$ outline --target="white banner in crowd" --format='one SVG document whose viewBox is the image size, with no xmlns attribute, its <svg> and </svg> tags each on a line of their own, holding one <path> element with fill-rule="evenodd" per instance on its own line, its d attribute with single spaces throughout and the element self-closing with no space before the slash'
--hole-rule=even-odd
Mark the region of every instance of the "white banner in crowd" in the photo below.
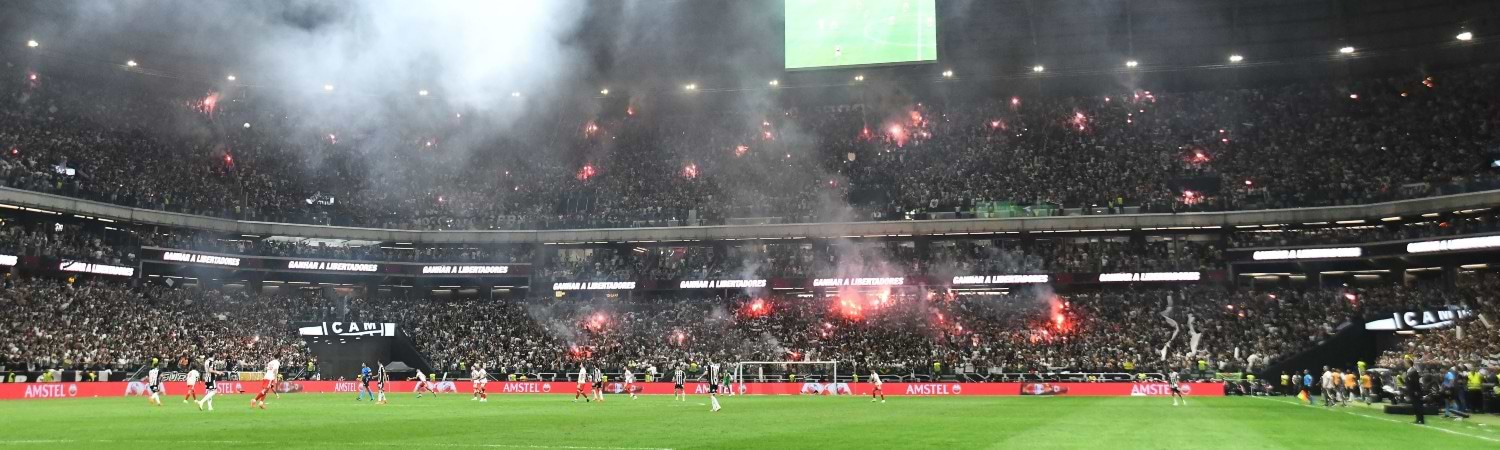
<svg viewBox="0 0 1500 450">
<path fill-rule="evenodd" d="M 1046 283 L 1050 281 L 1049 275 L 1042 274 L 1040 275 L 1001 275 L 979 276 L 955 276 L 952 281 L 952 284 L 957 285 L 984 284 L 1029 284 Z"/>
<path fill-rule="evenodd" d="M 1275 250 L 1255 251 L 1252 256 L 1254 260 L 1288 260 L 1357 257 L 1362 256 L 1362 249 L 1358 247 L 1343 247 L 1337 248 L 1300 249 L 1290 250 Z"/>
<path fill-rule="evenodd" d="M 63 261 L 59 266 L 59 270 L 70 272 L 86 273 L 95 274 L 121 276 L 129 277 L 134 275 L 135 269 L 131 267 L 118 266 L 80 262 L 76 261 Z"/>
<path fill-rule="evenodd" d="M 1142 282 L 1165 281 L 1199 281 L 1201 278 L 1201 272 L 1149 272 L 1147 273 L 1108 273 L 1099 275 L 1099 282 Z"/>
<path fill-rule="evenodd" d="M 299 335 L 304 336 L 375 336 L 392 337 L 396 336 L 396 323 L 350 322 L 324 322 L 317 325 L 299 327 Z"/>
<path fill-rule="evenodd" d="M 509 266 L 499 265 L 430 265 L 422 267 L 422 274 L 505 274 L 509 273 Z"/>
<path fill-rule="evenodd" d="M 225 266 L 239 266 L 241 262 L 240 258 L 199 254 L 182 252 L 163 252 L 162 260 Z"/>
<path fill-rule="evenodd" d="M 761 279 L 759 280 L 689 280 L 681 281 L 679 285 L 680 289 L 731 288 L 764 288 L 767 284 L 767 280 Z"/>
<path fill-rule="evenodd" d="M 553 284 L 553 291 L 584 290 L 626 290 L 635 289 L 637 282 L 561 282 Z"/>
<path fill-rule="evenodd" d="M 1435 311 L 1413 311 L 1397 313 L 1393 313 L 1391 317 L 1367 322 L 1364 328 L 1374 331 L 1424 330 L 1445 328 L 1453 326 L 1456 320 L 1470 318 L 1475 314 L 1470 310 L 1437 310 Z"/>
</svg>

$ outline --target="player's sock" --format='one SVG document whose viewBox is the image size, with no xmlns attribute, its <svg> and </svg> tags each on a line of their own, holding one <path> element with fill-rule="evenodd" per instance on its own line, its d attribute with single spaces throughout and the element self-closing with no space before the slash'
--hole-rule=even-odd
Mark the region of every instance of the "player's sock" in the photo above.
<svg viewBox="0 0 1500 450">
<path fill-rule="evenodd" d="M 712 411 L 717 411 L 721 409 L 718 401 L 716 396 L 711 396 Z"/>
</svg>

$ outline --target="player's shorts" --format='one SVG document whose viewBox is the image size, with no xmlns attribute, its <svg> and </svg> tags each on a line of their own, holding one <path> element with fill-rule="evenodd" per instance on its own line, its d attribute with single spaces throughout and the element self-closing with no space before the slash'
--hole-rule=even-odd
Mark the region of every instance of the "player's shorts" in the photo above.
<svg viewBox="0 0 1500 450">
<path fill-rule="evenodd" d="M 270 379 L 266 379 L 264 380 L 263 381 L 262 388 L 263 390 L 267 389 L 271 389 L 274 385 L 275 381 Z"/>
<path fill-rule="evenodd" d="M 1181 391 L 1179 386 L 1170 386 L 1170 391 L 1175 394 L 1181 394 Z"/>
<path fill-rule="evenodd" d="M 583 383 L 579 383 L 576 388 L 578 392 L 580 392 L 584 391 L 587 385 Z"/>
<path fill-rule="evenodd" d="M 205 382 L 205 391 L 215 391 L 217 390 L 216 383 L 211 381 L 207 381 L 209 382 Z"/>
<path fill-rule="evenodd" d="M 881 391 L 882 389 L 882 385 L 880 384 L 876 384 L 872 387 L 876 391 Z"/>
<path fill-rule="evenodd" d="M 601 382 L 596 382 L 593 384 L 593 388 L 597 390 L 602 390 L 603 388 L 603 383 Z"/>
<path fill-rule="evenodd" d="M 719 385 L 715 384 L 710 384 L 709 388 L 709 392 L 710 394 L 714 394 L 718 393 L 719 389 Z"/>
<path fill-rule="evenodd" d="M 160 389 L 160 385 L 149 385 L 148 388 L 150 392 L 150 393 L 155 394 L 159 393 Z"/>
<path fill-rule="evenodd" d="M 674 385 L 674 389 L 677 390 L 683 390 L 684 388 L 684 384 L 682 383 L 675 383 Z"/>
</svg>

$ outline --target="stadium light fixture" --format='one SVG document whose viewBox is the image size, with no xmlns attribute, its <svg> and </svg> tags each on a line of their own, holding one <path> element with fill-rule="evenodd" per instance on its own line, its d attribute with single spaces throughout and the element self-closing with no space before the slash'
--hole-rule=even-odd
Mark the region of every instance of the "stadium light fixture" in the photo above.
<svg viewBox="0 0 1500 450">
<path fill-rule="evenodd" d="M 35 40 L 28 40 L 26 45 L 30 48 L 34 48 L 39 47 L 39 42 Z"/>
<path fill-rule="evenodd" d="M 779 86 L 779 80 L 773 79 L 768 82 L 769 87 L 770 86 Z"/>
<path fill-rule="evenodd" d="M 1040 65 L 1036 65 L 1032 67 L 1032 71 L 1035 73 L 1040 73 L 1044 71 L 1045 70 L 1044 66 Z"/>
<path fill-rule="evenodd" d="M 514 91 L 510 94 L 512 98 L 517 98 L 521 97 L 521 93 L 518 91 Z"/>
<path fill-rule="evenodd" d="M 1355 48 L 1351 46 L 1344 46 L 1339 49 L 1339 53 L 1341 54 L 1345 54 L 1346 55 L 1355 53 Z"/>
<path fill-rule="evenodd" d="M 684 90 L 689 91 L 693 91 L 697 90 L 697 85 L 691 83 L 684 86 Z"/>
<path fill-rule="evenodd" d="M 1460 41 L 1471 41 L 1473 38 L 1473 33 L 1468 31 L 1464 31 L 1456 36 L 1456 39 Z"/>
<path fill-rule="evenodd" d="M 323 86 L 323 90 L 329 92 L 333 91 L 335 87 L 331 84 L 326 84 L 324 85 Z"/>
<path fill-rule="evenodd" d="M 1125 66 L 1129 68 L 1133 68 L 1138 67 L 1139 63 L 1137 60 L 1130 60 L 1126 61 Z"/>
<path fill-rule="evenodd" d="M 229 81 L 237 81 L 237 77 L 235 75 L 231 74 L 230 74 L 226 76 L 226 80 Z"/>
<path fill-rule="evenodd" d="M 1245 58 L 1241 55 L 1237 54 L 1233 54 L 1228 57 L 1229 62 L 1234 63 L 1242 62 Z"/>
<path fill-rule="evenodd" d="M 942 76 L 945 78 L 951 78 L 954 76 L 954 72 L 950 69 L 951 70 L 946 70 L 942 72 Z"/>
<path fill-rule="evenodd" d="M 856 75 L 854 78 L 855 81 L 864 81 L 865 79 L 864 75 L 860 74 L 861 75 Z"/>
<path fill-rule="evenodd" d="M 603 88 L 599 91 L 600 95 L 608 95 L 610 91 L 609 90 L 608 88 Z"/>
<path fill-rule="evenodd" d="M 131 67 L 137 67 L 138 65 L 137 61 L 131 60 L 127 60 L 125 63 L 126 66 Z"/>
<path fill-rule="evenodd" d="M 425 89 L 421 89 L 416 93 L 420 96 L 427 96 L 429 95 L 429 91 Z"/>
</svg>

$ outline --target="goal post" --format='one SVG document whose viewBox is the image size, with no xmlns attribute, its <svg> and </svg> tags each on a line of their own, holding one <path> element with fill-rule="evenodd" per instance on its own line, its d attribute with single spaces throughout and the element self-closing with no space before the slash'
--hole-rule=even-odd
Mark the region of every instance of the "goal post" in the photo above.
<svg viewBox="0 0 1500 450">
<path fill-rule="evenodd" d="M 736 363 L 731 374 L 731 382 L 742 386 L 748 382 L 764 382 L 787 381 L 786 375 L 792 366 L 806 366 L 826 369 L 827 379 L 820 375 L 813 375 L 818 381 L 836 383 L 839 379 L 840 362 L 836 361 L 745 361 Z M 799 377 L 805 380 L 808 376 Z"/>
</svg>

